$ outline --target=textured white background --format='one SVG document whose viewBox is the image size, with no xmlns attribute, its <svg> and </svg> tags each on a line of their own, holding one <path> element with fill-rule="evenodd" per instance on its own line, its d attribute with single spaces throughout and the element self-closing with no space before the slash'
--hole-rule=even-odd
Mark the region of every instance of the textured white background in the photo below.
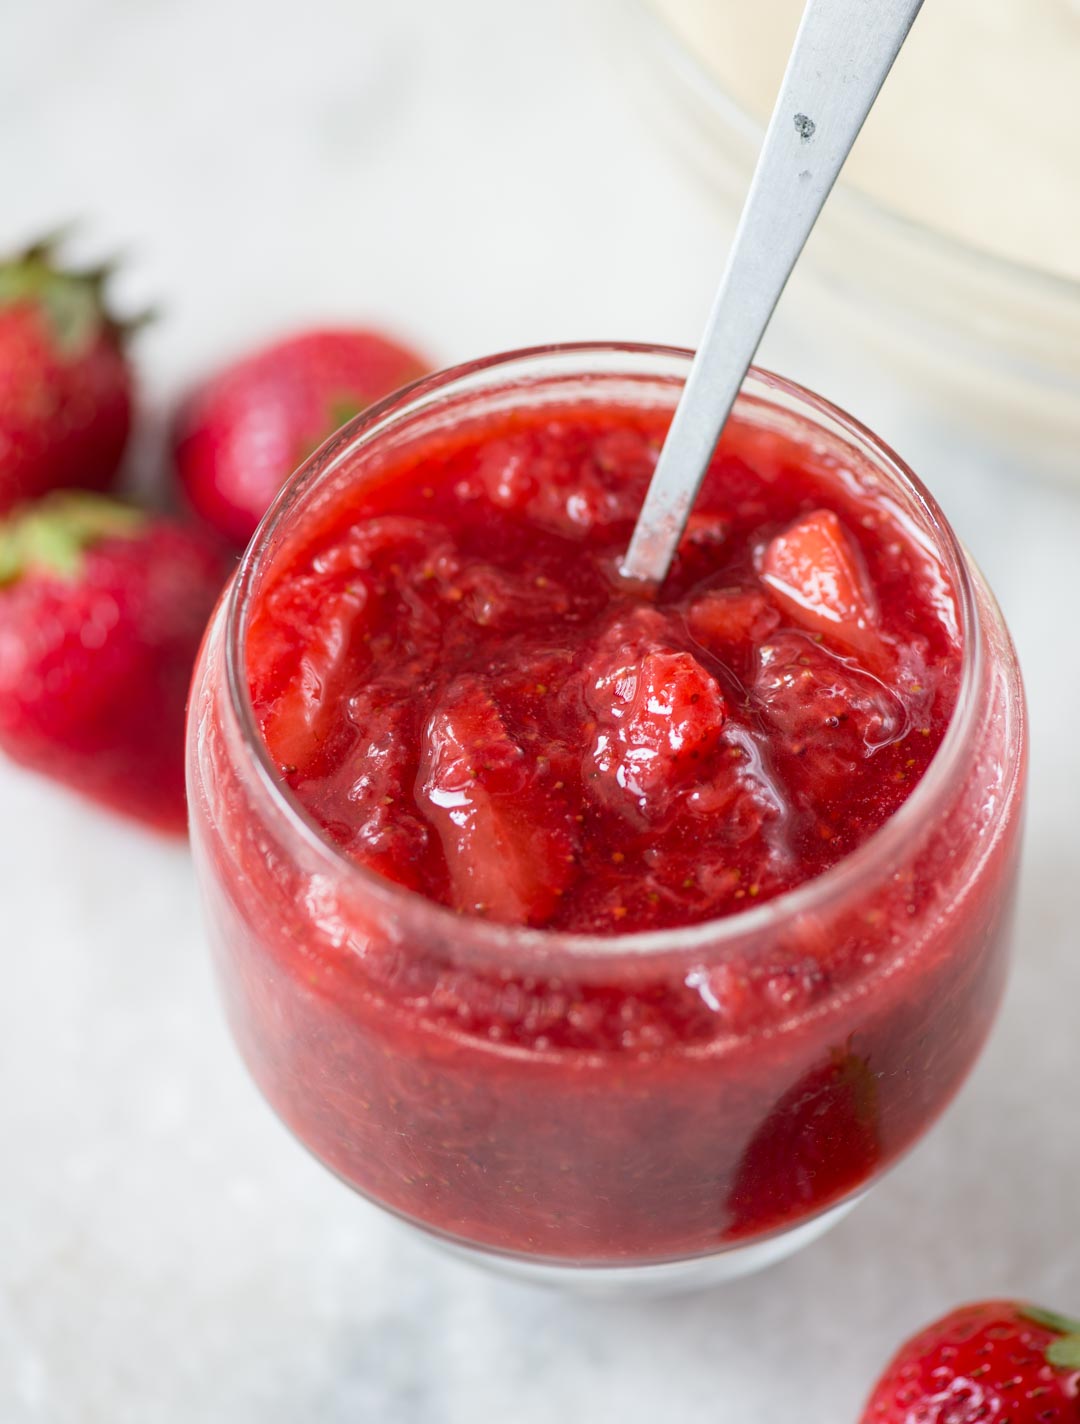
<svg viewBox="0 0 1080 1424">
<path fill-rule="evenodd" d="M 933 486 L 997 589 L 1020 645 L 1032 704 L 1033 756 L 1027 863 L 1014 979 L 998 1033 L 967 1089 L 933 1136 L 836 1232 L 789 1263 L 716 1295 L 652 1305 L 584 1305 L 476 1274 L 421 1245 L 343 1189 L 290 1141 L 248 1084 L 220 1023 L 196 916 L 188 856 L 0 766 L 0 1413 L 3 1424 L 308 1424 L 457 1424 L 475 1420 L 714 1424 L 841 1424 L 852 1419 L 876 1369 L 903 1333 L 962 1298 L 1005 1291 L 1080 1310 L 1076 1204 L 1080 1162 L 1078 1098 L 1080 683 L 1076 630 L 1080 501 L 935 421 L 860 354 L 805 321 L 794 291 L 766 352 L 772 362 L 855 409 L 905 454 Z M 715 213 L 640 105 L 615 0 L 246 3 L 242 0 L 27 0 L 5 7 L 0 68 L 0 239 L 14 240 L 72 214 L 83 217 L 85 250 L 129 249 L 128 300 L 156 299 L 165 316 L 140 344 L 148 403 L 160 412 L 195 371 L 284 326 L 316 316 L 373 318 L 415 339 L 442 362 L 533 341 L 604 337 L 694 342 L 724 248 Z"/>
</svg>

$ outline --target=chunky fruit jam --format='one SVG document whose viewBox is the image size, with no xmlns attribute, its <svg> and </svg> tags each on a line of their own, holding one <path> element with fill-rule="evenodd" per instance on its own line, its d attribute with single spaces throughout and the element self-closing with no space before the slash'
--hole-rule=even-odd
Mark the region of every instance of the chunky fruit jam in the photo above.
<svg viewBox="0 0 1080 1424">
<path fill-rule="evenodd" d="M 457 1241 L 553 1263 L 639 1264 L 701 1256 L 796 1225 L 855 1195 L 924 1131 L 953 1095 L 982 1045 L 1002 989 L 1023 777 L 1022 699 L 1010 644 L 992 601 L 976 579 L 966 624 L 957 564 L 939 550 L 938 526 L 874 451 L 749 402 L 730 424 L 668 582 L 653 601 L 625 588 L 617 572 L 670 412 L 641 400 L 588 399 L 471 398 L 354 445 L 286 513 L 250 571 L 237 613 L 219 612 L 207 639 L 192 698 L 189 771 L 193 840 L 221 979 L 236 1040 L 264 1093 L 299 1138 L 344 1179 L 397 1214 Z M 237 703 L 226 656 L 245 661 L 255 719 Z M 930 765 L 951 719 L 965 717 L 947 762 Z M 961 697 L 964 627 L 982 641 Z M 903 804 L 928 771 L 921 816 Z"/>
<path fill-rule="evenodd" d="M 262 732 L 285 781 L 348 857 L 459 912 L 519 924 L 604 934 L 681 925 L 736 912 L 821 873 L 871 835 L 912 791 L 938 746 L 955 700 L 959 661 L 955 604 L 939 564 L 863 493 L 823 484 L 802 453 L 778 437 L 735 430 L 711 471 L 671 575 L 653 603 L 627 590 L 616 571 L 664 434 L 660 413 L 568 408 L 504 416 L 433 437 L 413 448 L 374 485 L 351 490 L 274 574 L 253 619 L 247 648 L 253 694 Z"/>
</svg>

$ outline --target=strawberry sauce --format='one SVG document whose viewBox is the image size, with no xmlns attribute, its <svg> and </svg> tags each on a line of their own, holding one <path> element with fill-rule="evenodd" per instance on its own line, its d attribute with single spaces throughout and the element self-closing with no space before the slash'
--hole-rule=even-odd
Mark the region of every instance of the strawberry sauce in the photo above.
<svg viewBox="0 0 1080 1424">
<path fill-rule="evenodd" d="M 347 857 L 460 912 L 518 924 L 600 934 L 671 927 L 733 913 L 818 875 L 872 834 L 916 786 L 941 740 L 955 699 L 959 662 L 956 609 L 941 568 L 863 497 L 823 487 L 797 451 L 778 439 L 735 428 L 710 473 L 670 577 L 654 603 L 627 592 L 616 574 L 667 424 L 659 412 L 571 409 L 505 416 L 421 443 L 373 487 L 351 491 L 270 580 L 250 626 L 248 657 L 256 715 L 283 779 Z"/>
<path fill-rule="evenodd" d="M 1001 994 L 1017 851 L 1023 764 L 1022 700 L 1010 643 L 988 593 L 935 544 L 933 522 L 894 473 L 828 439 L 743 412 L 729 425 L 667 583 L 651 602 L 627 590 L 616 573 L 671 413 L 666 407 L 592 398 L 471 411 L 356 452 L 257 557 L 235 634 L 250 687 L 252 722 L 237 721 L 224 675 L 227 612 L 211 628 L 193 695 L 189 763 L 194 845 L 232 1028 L 259 1085 L 295 1134 L 344 1179 L 394 1212 L 456 1241 L 556 1264 L 640 1264 L 698 1257 L 793 1226 L 856 1194 L 922 1133 L 954 1094 L 982 1044 Z M 967 733 L 926 814 L 874 850 L 874 840 L 927 774 L 959 704 L 969 618 L 985 645 L 967 697 Z M 824 875 L 813 902 L 783 897 Z M 622 937 L 652 930 L 647 948 Z M 853 855 L 864 867 L 836 881 Z"/>
</svg>

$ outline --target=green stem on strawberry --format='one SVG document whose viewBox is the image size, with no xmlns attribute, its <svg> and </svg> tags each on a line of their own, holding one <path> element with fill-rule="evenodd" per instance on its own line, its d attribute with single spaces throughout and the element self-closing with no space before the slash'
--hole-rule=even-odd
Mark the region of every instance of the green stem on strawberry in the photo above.
<svg viewBox="0 0 1080 1424">
<path fill-rule="evenodd" d="M 85 551 L 104 538 L 133 537 L 145 523 L 145 516 L 141 511 L 108 498 L 83 491 L 59 491 L 18 509 L 0 522 L 0 587 L 15 581 L 31 568 L 67 577 L 78 574 Z"/>
<path fill-rule="evenodd" d="M 1080 1321 L 1036 1307 L 1023 1307 L 1024 1316 L 1034 1322 L 1060 1334 L 1061 1338 L 1051 1343 L 1046 1350 L 1046 1361 L 1056 1367 L 1066 1369 L 1080 1369 Z"/>
<path fill-rule="evenodd" d="M 122 265 L 119 257 L 108 258 L 90 267 L 77 269 L 59 267 L 56 249 L 71 233 L 62 229 L 33 243 L 14 256 L 0 263 L 0 307 L 13 303 L 29 301 L 39 303 L 47 315 L 59 349 L 76 354 L 89 344 L 104 327 L 122 344 L 136 331 L 156 318 L 157 312 L 149 309 L 130 318 L 118 318 L 107 309 L 104 289 Z"/>
</svg>

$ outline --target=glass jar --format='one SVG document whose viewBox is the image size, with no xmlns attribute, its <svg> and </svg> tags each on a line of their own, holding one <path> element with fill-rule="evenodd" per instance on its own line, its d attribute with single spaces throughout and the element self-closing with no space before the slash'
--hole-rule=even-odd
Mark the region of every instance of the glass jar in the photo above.
<svg viewBox="0 0 1080 1424">
<path fill-rule="evenodd" d="M 823 1230 L 925 1132 L 953 1097 L 981 1049 L 1002 994 L 1018 856 L 1025 759 L 1024 703 L 1015 654 L 994 600 L 926 490 L 872 434 L 820 398 L 764 371 L 751 372 L 736 410 L 739 418 L 803 441 L 819 468 L 864 486 L 937 558 L 954 591 L 963 649 L 959 701 L 940 749 L 905 804 L 864 845 L 820 877 L 734 916 L 673 931 L 594 937 L 512 927 L 457 915 L 345 860 L 282 783 L 257 732 L 244 668 L 245 628 L 266 571 L 344 483 L 371 478 L 393 447 L 430 429 L 501 407 L 589 401 L 674 407 L 691 355 L 660 347 L 572 346 L 499 355 L 429 377 L 358 416 L 307 462 L 269 511 L 209 629 L 195 679 L 189 721 L 188 777 L 194 854 L 222 991 L 234 1037 L 260 1089 L 294 1134 L 344 1181 L 391 1212 L 478 1260 L 541 1278 L 583 1286 L 678 1285 L 729 1278 L 778 1258 Z M 725 987 L 732 965 L 776 965 L 766 1017 L 733 1017 Z M 823 944 L 843 972 L 808 996 L 794 987 Z M 559 1035 L 568 1019 L 578 1026 L 573 1049 Z"/>
<path fill-rule="evenodd" d="M 1032 470 L 1075 483 L 1080 472 L 1076 455 L 1080 420 L 1080 281 L 974 247 L 943 230 L 912 219 L 853 185 L 842 175 L 809 241 L 784 303 L 797 326 L 830 334 L 840 370 L 849 376 L 869 365 L 915 400 L 915 408 L 933 411 L 964 432 L 968 443 L 1029 476 Z M 656 125 L 688 163 L 701 187 L 715 198 L 718 215 L 733 232 L 764 137 L 765 123 L 751 114 L 710 67 L 700 43 L 707 16 L 731 0 L 629 0 L 626 14 L 635 40 L 642 100 L 651 101 Z M 740 63 L 728 48 L 724 55 L 732 67 Z"/>
</svg>

